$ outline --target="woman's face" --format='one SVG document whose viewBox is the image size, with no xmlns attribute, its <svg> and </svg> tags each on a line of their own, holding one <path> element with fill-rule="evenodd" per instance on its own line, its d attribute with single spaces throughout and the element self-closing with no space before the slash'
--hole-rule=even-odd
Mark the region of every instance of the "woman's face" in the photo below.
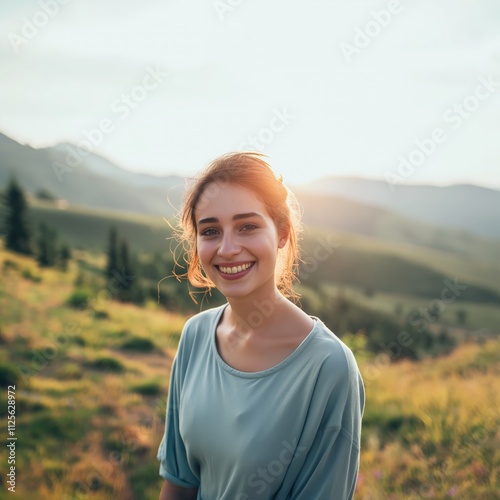
<svg viewBox="0 0 500 500">
<path fill-rule="evenodd" d="M 275 270 L 278 249 L 286 245 L 286 238 L 279 235 L 275 225 L 264 204 L 253 191 L 237 184 L 231 184 L 219 189 L 212 189 L 218 186 L 214 183 L 206 187 L 194 210 L 197 229 L 197 250 L 201 264 L 205 272 L 222 294 L 229 298 L 257 296 L 275 292 Z"/>
</svg>

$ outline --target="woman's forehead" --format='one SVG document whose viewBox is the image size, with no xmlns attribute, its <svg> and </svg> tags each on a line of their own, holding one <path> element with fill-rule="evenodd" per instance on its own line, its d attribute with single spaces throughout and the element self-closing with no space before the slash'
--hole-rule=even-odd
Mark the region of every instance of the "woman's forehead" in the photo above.
<svg viewBox="0 0 500 500">
<path fill-rule="evenodd" d="M 251 189 L 235 184 L 229 184 L 222 186 L 213 183 L 208 185 L 201 195 L 195 208 L 196 217 L 207 216 L 231 215 L 237 213 L 259 212 L 263 215 L 269 215 L 265 205 L 258 195 Z"/>
</svg>

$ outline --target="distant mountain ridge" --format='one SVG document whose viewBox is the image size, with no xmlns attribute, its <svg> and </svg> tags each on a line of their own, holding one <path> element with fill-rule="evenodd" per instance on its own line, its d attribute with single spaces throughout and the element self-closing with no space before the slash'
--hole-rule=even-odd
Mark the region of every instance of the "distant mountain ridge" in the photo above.
<svg viewBox="0 0 500 500">
<path fill-rule="evenodd" d="M 36 149 L 20 144 L 0 133 L 0 188 L 6 185 L 10 176 L 14 174 L 24 189 L 33 193 L 43 188 L 57 198 L 67 200 L 69 204 L 103 210 L 171 217 L 177 212 L 186 181 L 183 177 L 172 175 L 159 176 L 129 172 L 97 154 L 80 155 L 75 145 L 64 143 L 50 148 Z M 470 232 L 460 231 L 459 218 L 466 219 L 463 209 L 453 220 L 439 224 L 432 220 L 423 223 L 420 216 L 402 214 L 403 209 L 397 204 L 404 205 L 400 191 L 396 190 L 394 208 L 384 206 L 384 197 L 388 197 L 387 193 L 382 195 L 382 188 L 388 189 L 384 182 L 365 179 L 329 178 L 293 188 L 304 210 L 304 222 L 309 225 L 365 235 L 376 238 L 446 251 L 466 256 L 493 259 L 500 253 L 500 241 L 489 241 L 483 236 L 475 236 Z M 440 211 L 451 214 L 458 212 L 460 208 L 456 196 L 448 200 L 446 188 L 420 186 L 412 189 L 414 194 L 442 193 Z M 476 226 L 483 227 L 486 237 L 499 238 L 498 227 L 491 223 L 483 224 L 483 213 L 477 208 L 481 199 L 474 199 L 475 206 L 472 212 Z M 488 220 L 500 219 L 495 196 L 488 202 L 491 209 Z M 500 198 L 500 192 L 474 186 L 468 186 L 478 190 L 475 198 L 481 198 L 480 194 L 491 191 Z"/>
<path fill-rule="evenodd" d="M 24 189 L 32 193 L 43 188 L 58 199 L 65 199 L 71 204 L 132 213 L 158 214 L 169 216 L 174 212 L 185 186 L 185 178 L 173 175 L 159 176 L 133 173 L 119 167 L 104 157 L 91 153 L 85 156 L 79 153 L 76 147 L 70 144 L 60 144 L 51 148 L 36 149 L 20 144 L 0 133 L 0 187 L 4 187 L 13 173 Z"/>
<path fill-rule="evenodd" d="M 352 177 L 328 176 L 304 185 L 302 190 L 311 193 L 337 196 L 366 204 L 384 208 L 422 221 L 446 227 L 469 231 L 481 236 L 491 238 L 500 238 L 500 191 L 493 189 L 467 184 L 460 184 L 443 187 L 424 185 L 406 185 L 402 184 L 394 185 L 392 190 L 390 185 L 385 181 Z"/>
</svg>

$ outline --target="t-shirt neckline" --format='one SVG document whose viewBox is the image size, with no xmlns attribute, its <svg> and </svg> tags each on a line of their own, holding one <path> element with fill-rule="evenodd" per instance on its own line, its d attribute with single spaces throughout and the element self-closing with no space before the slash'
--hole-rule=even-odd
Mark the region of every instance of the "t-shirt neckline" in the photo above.
<svg viewBox="0 0 500 500">
<path fill-rule="evenodd" d="M 318 327 L 321 322 L 320 319 L 315 316 L 309 315 L 314 321 L 314 325 L 309 333 L 289 356 L 277 364 L 265 370 L 254 372 L 247 372 L 238 370 L 226 363 L 217 350 L 216 341 L 216 330 L 220 319 L 225 309 L 230 303 L 226 303 L 219 307 L 219 309 L 214 317 L 214 320 L 211 326 L 211 345 L 212 353 L 219 365 L 226 371 L 236 376 L 244 378 L 258 378 L 267 376 L 279 371 L 284 368 L 299 356 L 313 338 Z"/>
</svg>

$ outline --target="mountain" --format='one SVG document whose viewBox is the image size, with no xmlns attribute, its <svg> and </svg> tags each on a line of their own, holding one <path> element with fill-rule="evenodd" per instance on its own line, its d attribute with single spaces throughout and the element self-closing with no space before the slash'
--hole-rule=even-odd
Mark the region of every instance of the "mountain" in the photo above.
<svg viewBox="0 0 500 500">
<path fill-rule="evenodd" d="M 483 192 L 495 191 L 473 186 L 468 187 L 479 190 L 473 202 L 462 208 L 456 197 L 448 196 L 449 189 L 428 186 L 412 187 L 412 195 L 416 206 L 419 191 L 423 197 L 433 195 L 434 205 L 440 200 L 440 209 L 435 211 L 450 214 L 446 224 L 422 222 L 422 218 L 417 215 L 403 215 L 398 207 L 390 208 L 381 206 L 381 189 L 388 189 L 385 183 L 363 179 L 346 179 L 326 178 L 322 184 L 312 183 L 294 189 L 304 212 L 304 221 L 307 225 L 360 234 L 379 239 L 451 252 L 460 255 L 492 260 L 500 254 L 500 241 L 492 241 L 468 232 L 449 229 L 457 226 L 457 217 L 453 217 L 453 210 L 460 210 L 461 219 L 466 220 L 467 208 L 472 204 L 471 213 L 475 214 L 477 226 L 490 227 L 489 232 L 495 235 L 498 228 L 488 221 L 494 217 L 495 200 L 488 202 L 491 210 L 484 214 L 477 207 Z M 70 205 L 123 213 L 153 215 L 157 217 L 172 217 L 178 210 L 186 178 L 171 175 L 161 176 L 134 173 L 119 167 L 109 160 L 93 153 L 85 154 L 71 144 L 65 143 L 50 148 L 36 149 L 16 142 L 0 133 L 0 187 L 5 186 L 10 176 L 14 174 L 23 188 L 32 194 L 42 189 L 52 194 L 55 198 L 67 200 Z M 397 186 L 395 193 L 390 195 L 385 194 L 386 198 L 402 199 L 398 190 L 408 186 Z M 420 204 L 423 213 L 428 213 L 426 200 L 420 198 Z M 359 200 L 349 199 L 349 194 L 358 196 Z"/>
<path fill-rule="evenodd" d="M 169 217 L 178 205 L 185 181 L 181 176 L 156 176 L 129 172 L 117 166 L 107 159 L 92 153 L 85 155 L 72 144 L 61 144 L 51 148 L 35 149 L 29 146 L 20 144 L 0 133 L 0 187 L 5 185 L 13 173 L 24 189 L 32 193 L 42 189 L 52 194 L 55 198 L 67 200 L 71 204 L 132 213 L 159 214 Z"/>
<path fill-rule="evenodd" d="M 320 194 L 315 194 L 296 189 L 297 197 L 304 209 L 303 221 L 306 225 L 363 235 L 376 239 L 440 250 L 463 256 L 472 256 L 493 261 L 498 259 L 500 252 L 500 240 L 491 240 L 462 230 L 450 229 L 446 227 L 428 223 L 401 215 L 388 209 L 368 205 L 332 195 Z"/>
<path fill-rule="evenodd" d="M 500 238 L 500 191 L 473 185 L 454 185 L 443 187 L 424 185 L 396 185 L 392 186 L 385 181 L 352 177 L 342 177 L 330 176 L 312 182 L 302 186 L 303 190 L 311 194 L 333 195 L 370 205 L 384 208 L 428 223 L 472 232 L 483 237 L 494 238 Z"/>
</svg>

